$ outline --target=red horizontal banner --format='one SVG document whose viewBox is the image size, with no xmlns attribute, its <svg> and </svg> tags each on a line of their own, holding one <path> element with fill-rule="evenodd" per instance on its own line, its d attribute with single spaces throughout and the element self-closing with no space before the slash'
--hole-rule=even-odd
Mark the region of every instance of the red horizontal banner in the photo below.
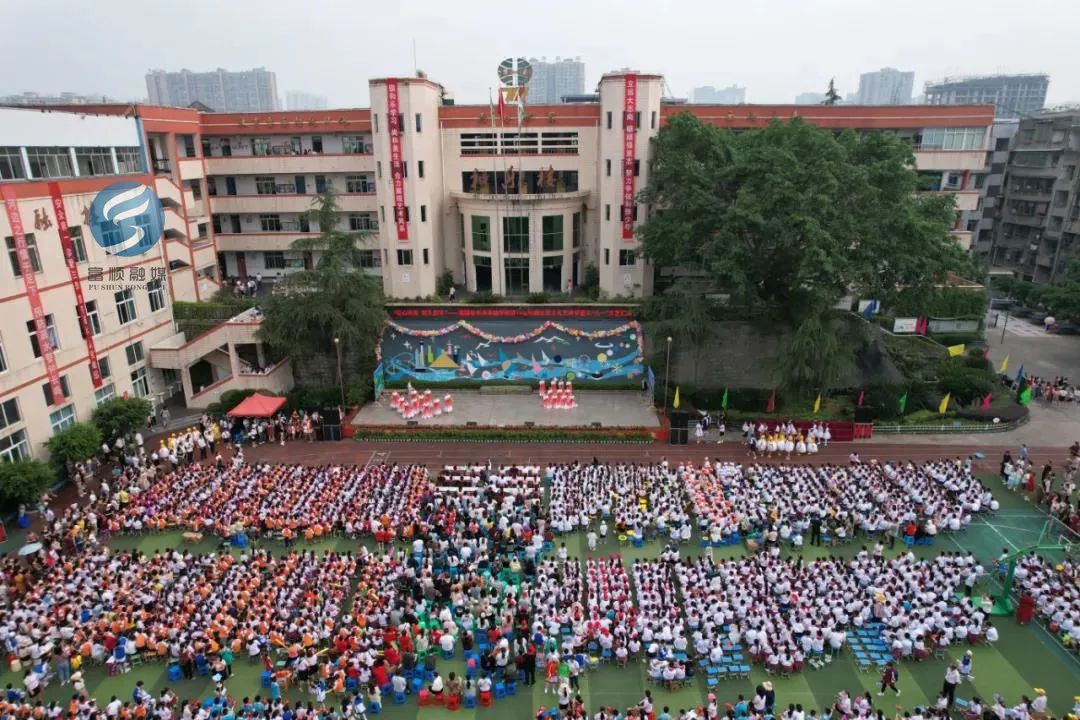
<svg viewBox="0 0 1080 720">
<path fill-rule="evenodd" d="M 631 308 L 585 308 L 501 307 L 451 308 L 428 307 L 414 308 L 388 308 L 388 314 L 393 318 L 489 318 L 493 319 L 512 318 L 627 318 L 634 316 Z"/>
</svg>

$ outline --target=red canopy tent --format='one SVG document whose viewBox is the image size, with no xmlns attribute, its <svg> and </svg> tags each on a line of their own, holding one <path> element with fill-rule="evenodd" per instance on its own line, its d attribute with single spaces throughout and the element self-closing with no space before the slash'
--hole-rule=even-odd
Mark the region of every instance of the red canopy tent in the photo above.
<svg viewBox="0 0 1080 720">
<path fill-rule="evenodd" d="M 272 417 L 286 402 L 286 398 L 266 395 L 255 393 L 245 399 L 238 405 L 228 412 L 228 417 Z"/>
</svg>

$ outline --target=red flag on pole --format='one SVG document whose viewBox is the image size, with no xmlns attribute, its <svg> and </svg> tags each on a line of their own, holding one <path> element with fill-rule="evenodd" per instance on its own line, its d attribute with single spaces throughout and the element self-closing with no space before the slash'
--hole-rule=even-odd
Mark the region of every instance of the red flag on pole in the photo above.
<svg viewBox="0 0 1080 720">
<path fill-rule="evenodd" d="M 986 410 L 990 409 L 991 405 L 992 397 L 992 393 L 988 393 L 982 398 L 981 409 Z"/>
<path fill-rule="evenodd" d="M 775 391 L 773 391 L 768 401 L 766 409 L 766 413 L 772 413 L 775 411 L 776 397 Z"/>
<path fill-rule="evenodd" d="M 857 400 L 857 405 L 858 407 L 862 407 L 864 402 L 865 396 L 865 395 L 864 391 L 860 391 L 860 393 Z"/>
<path fill-rule="evenodd" d="M 500 123 L 504 122 L 505 118 L 505 104 L 504 100 L 503 89 L 499 87 L 498 92 L 497 111 Z"/>
</svg>

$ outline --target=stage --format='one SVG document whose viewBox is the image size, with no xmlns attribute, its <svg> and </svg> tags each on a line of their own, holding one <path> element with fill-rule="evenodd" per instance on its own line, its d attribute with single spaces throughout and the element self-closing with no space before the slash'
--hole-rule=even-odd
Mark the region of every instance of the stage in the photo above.
<svg viewBox="0 0 1080 720">
<path fill-rule="evenodd" d="M 452 390 L 454 413 L 430 419 L 415 419 L 418 427 L 455 427 L 474 423 L 481 427 L 521 427 L 530 422 L 537 427 L 587 427 L 599 422 L 604 428 L 659 428 L 660 422 L 646 395 L 638 391 L 616 390 L 579 390 L 574 388 L 578 407 L 570 410 L 544 409 L 538 393 L 511 393 L 483 392 L 476 390 Z M 352 419 L 351 424 L 357 426 L 405 427 L 408 422 L 389 406 L 391 391 L 387 390 L 380 399 L 361 408 Z"/>
</svg>

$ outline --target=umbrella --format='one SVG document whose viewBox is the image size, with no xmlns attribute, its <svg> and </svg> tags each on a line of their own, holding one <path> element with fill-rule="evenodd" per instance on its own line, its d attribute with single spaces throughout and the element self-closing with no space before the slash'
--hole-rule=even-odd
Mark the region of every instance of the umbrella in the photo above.
<svg viewBox="0 0 1080 720">
<path fill-rule="evenodd" d="M 18 556 L 28 556 L 36 553 L 42 549 L 43 545 L 39 542 L 34 542 L 23 546 L 18 552 Z"/>
</svg>

